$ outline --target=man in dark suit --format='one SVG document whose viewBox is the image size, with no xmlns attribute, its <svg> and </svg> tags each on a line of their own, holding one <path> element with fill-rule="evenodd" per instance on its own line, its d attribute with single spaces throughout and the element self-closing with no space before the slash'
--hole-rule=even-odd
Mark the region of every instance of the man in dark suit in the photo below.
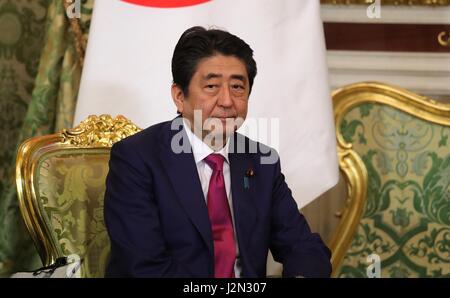
<svg viewBox="0 0 450 298">
<path fill-rule="evenodd" d="M 111 255 L 106 275 L 110 277 L 264 277 L 269 248 L 276 261 L 283 263 L 283 277 L 327 277 L 331 274 L 330 252 L 317 234 L 312 233 L 305 219 L 300 213 L 284 178 L 276 151 L 234 132 L 247 116 L 248 100 L 257 70 L 252 49 L 241 39 L 225 31 L 193 27 L 184 32 L 177 44 L 172 59 L 172 96 L 180 116 L 170 121 L 155 125 L 117 143 L 112 147 L 105 199 L 105 221 L 111 241 Z"/>
</svg>

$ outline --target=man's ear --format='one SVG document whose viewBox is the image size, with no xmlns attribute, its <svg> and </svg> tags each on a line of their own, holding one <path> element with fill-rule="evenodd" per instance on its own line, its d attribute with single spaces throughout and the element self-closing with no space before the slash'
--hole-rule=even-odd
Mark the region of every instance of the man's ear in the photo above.
<svg viewBox="0 0 450 298">
<path fill-rule="evenodd" d="M 177 112 L 181 114 L 182 112 L 183 114 L 184 100 L 184 94 L 182 90 L 178 85 L 174 83 L 171 87 L 171 92 L 173 101 L 177 108 Z"/>
</svg>

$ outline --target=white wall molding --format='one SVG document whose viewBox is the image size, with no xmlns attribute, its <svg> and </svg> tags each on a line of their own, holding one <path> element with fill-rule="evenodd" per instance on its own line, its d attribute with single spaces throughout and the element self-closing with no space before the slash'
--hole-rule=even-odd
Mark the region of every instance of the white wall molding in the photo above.
<svg viewBox="0 0 450 298">
<path fill-rule="evenodd" d="M 336 22 L 359 23 L 396 23 L 419 24 L 450 24 L 450 7 L 412 6 L 390 6 L 382 5 L 380 18 L 368 18 L 366 12 L 369 5 L 321 5 L 321 10 L 322 20 L 325 22 Z"/>
<path fill-rule="evenodd" d="M 420 94 L 437 97 L 450 97 L 450 53 L 422 53 L 376 52 L 342 51 L 328 51 L 327 55 L 330 77 L 330 83 L 332 90 L 348 84 L 363 81 L 378 81 L 396 85 Z"/>
</svg>

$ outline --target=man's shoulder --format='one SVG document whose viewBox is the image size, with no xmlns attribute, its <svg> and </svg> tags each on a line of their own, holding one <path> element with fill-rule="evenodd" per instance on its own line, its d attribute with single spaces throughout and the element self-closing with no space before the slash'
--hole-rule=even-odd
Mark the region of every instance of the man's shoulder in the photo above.
<svg viewBox="0 0 450 298">
<path fill-rule="evenodd" d="M 149 149 L 154 147 L 161 142 L 165 134 L 169 131 L 171 126 L 172 120 L 171 121 L 167 121 L 155 124 L 148 127 L 115 143 L 113 147 L 130 148 L 138 149 L 141 148 L 145 148 Z"/>
</svg>

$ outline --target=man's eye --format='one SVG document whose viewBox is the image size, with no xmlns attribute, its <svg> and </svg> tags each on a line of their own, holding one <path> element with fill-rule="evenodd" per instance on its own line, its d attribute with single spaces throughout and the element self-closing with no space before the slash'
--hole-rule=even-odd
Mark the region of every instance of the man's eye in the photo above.
<svg viewBox="0 0 450 298">
<path fill-rule="evenodd" d="M 238 90 L 243 90 L 244 88 L 244 86 L 236 84 L 237 85 L 232 85 L 232 88 Z"/>
<path fill-rule="evenodd" d="M 207 87 L 205 88 L 210 89 L 215 89 L 213 88 L 217 87 L 217 85 L 210 84 L 205 86 Z"/>
</svg>

